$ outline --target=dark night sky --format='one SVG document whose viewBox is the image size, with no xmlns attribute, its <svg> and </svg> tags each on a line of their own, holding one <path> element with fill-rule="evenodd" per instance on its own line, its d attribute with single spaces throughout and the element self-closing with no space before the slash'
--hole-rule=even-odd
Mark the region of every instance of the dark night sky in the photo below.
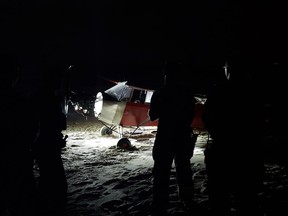
<svg viewBox="0 0 288 216">
<path fill-rule="evenodd" d="M 136 1 L 128 0 L 101 0 L 97 1 L 63 0 L 21 1 L 20 0 L 9 1 L 4 9 L 4 18 L 8 21 L 4 27 L 4 52 L 19 58 L 21 64 L 57 65 L 59 67 L 65 67 L 71 64 L 75 65 L 76 77 L 82 76 L 83 81 L 85 76 L 90 81 L 97 78 L 98 74 L 122 79 L 145 80 L 153 85 L 158 85 L 159 75 L 161 71 L 161 63 L 167 58 L 179 58 L 191 66 L 190 73 L 201 83 L 206 83 L 215 71 L 222 67 L 227 58 L 236 66 L 249 67 L 248 65 L 259 65 L 263 68 L 276 62 L 284 63 L 285 57 L 282 52 L 287 48 L 286 13 L 283 5 L 276 1 L 260 4 L 256 1 L 234 1 L 222 0 L 214 1 L 210 0 L 200 1 L 164 1 L 140 0 Z"/>
</svg>

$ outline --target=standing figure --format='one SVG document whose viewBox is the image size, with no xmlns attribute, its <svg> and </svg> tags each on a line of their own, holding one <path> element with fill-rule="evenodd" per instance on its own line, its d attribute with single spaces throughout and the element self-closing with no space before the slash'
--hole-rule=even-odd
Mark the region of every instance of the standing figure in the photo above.
<svg viewBox="0 0 288 216">
<path fill-rule="evenodd" d="M 212 141 L 208 143 L 205 153 L 205 160 L 208 177 L 208 188 L 210 205 L 213 216 L 223 215 L 222 216 L 230 215 L 232 209 L 236 210 L 238 215 L 247 215 L 249 214 L 258 215 L 259 211 L 258 206 L 257 195 L 261 189 L 264 167 L 261 149 L 262 112 L 262 108 L 259 93 L 258 95 L 252 79 L 252 73 L 246 68 L 235 68 L 230 75 L 225 69 L 226 77 L 224 72 L 219 75 L 220 77 L 207 96 L 204 112 L 202 117 Z"/>
<path fill-rule="evenodd" d="M 5 137 L 5 141 L 1 142 L 0 159 L 1 172 L 0 185 L 0 215 L 7 215 L 20 216 L 27 215 L 34 216 L 36 215 L 35 206 L 34 204 L 36 199 L 36 185 L 34 180 L 33 167 L 33 159 L 31 150 L 37 131 L 38 124 L 34 114 L 33 106 L 34 104 L 32 99 L 24 94 L 25 93 L 17 91 L 17 84 L 19 77 L 19 67 L 17 62 L 14 58 L 14 56 L 5 56 L 3 63 L 1 66 L 2 71 L 1 78 L 1 89 L 0 93 L 2 102 L 3 104 L 0 109 L 5 116 L 2 121 L 1 137 Z"/>
<path fill-rule="evenodd" d="M 170 174 L 173 162 L 174 161 L 176 172 L 176 176 L 180 199 L 184 204 L 189 205 L 193 203 L 194 194 L 193 191 L 193 174 L 191 168 L 190 159 L 192 158 L 195 145 L 195 140 L 193 137 L 193 132 L 191 125 L 193 118 L 195 101 L 193 93 L 188 91 L 184 83 L 184 73 L 181 73 L 181 65 L 174 63 L 168 63 L 165 78 L 165 83 L 163 87 L 155 91 L 152 96 L 149 113 L 150 120 L 154 121 L 158 119 L 158 126 L 152 154 L 154 162 L 153 171 L 153 190 L 152 213 L 154 215 L 165 215 L 169 202 L 169 196 Z"/>
<path fill-rule="evenodd" d="M 38 135 L 33 147 L 33 151 L 35 158 L 35 160 L 39 167 L 39 213 L 42 215 L 65 215 L 66 209 L 67 181 L 61 155 L 61 150 L 66 144 L 62 131 L 66 129 L 66 117 L 62 110 L 60 98 L 61 98 L 58 94 L 57 88 L 60 88 L 57 84 L 61 78 L 56 76 L 55 72 L 47 70 L 43 77 L 39 92 L 34 96 L 39 106 L 38 113 Z"/>
</svg>

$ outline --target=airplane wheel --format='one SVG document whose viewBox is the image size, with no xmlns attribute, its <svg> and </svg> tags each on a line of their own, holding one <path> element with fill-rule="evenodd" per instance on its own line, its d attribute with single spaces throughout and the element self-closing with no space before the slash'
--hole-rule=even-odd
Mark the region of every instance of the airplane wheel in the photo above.
<svg viewBox="0 0 288 216">
<path fill-rule="evenodd" d="M 131 144 L 130 140 L 127 138 L 122 138 L 118 141 L 117 146 L 117 148 L 126 149 L 128 149 L 132 147 Z"/>
<path fill-rule="evenodd" d="M 105 126 L 103 126 L 100 130 L 100 134 L 103 136 L 107 135 L 111 135 L 113 131 L 112 130 L 112 129 Z"/>
</svg>

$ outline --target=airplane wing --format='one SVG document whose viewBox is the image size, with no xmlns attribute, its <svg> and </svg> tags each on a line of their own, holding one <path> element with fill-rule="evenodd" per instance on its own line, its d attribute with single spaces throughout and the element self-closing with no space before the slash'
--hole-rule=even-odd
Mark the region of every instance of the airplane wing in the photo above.
<svg viewBox="0 0 288 216">
<path fill-rule="evenodd" d="M 125 82 L 119 82 L 114 86 L 106 90 L 105 93 L 106 93 L 112 97 L 119 101 L 125 101 L 130 99 L 133 89 L 127 85 L 126 86 L 127 81 L 123 81 Z"/>
</svg>

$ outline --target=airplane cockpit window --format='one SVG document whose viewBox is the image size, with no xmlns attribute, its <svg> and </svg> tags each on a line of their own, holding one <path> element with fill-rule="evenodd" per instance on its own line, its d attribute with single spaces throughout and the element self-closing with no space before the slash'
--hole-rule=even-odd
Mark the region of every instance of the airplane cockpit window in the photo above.
<svg viewBox="0 0 288 216">
<path fill-rule="evenodd" d="M 109 95 L 119 101 L 128 101 L 136 103 L 150 103 L 153 92 L 153 90 L 151 90 L 143 89 L 127 85 L 126 86 L 127 81 L 123 82 L 120 82 L 116 85 L 106 90 L 105 93 Z"/>
<path fill-rule="evenodd" d="M 137 103 L 144 103 L 145 101 L 146 94 L 146 90 L 139 89 L 135 89 L 133 90 L 133 94 L 131 100 L 131 101 Z"/>
</svg>

